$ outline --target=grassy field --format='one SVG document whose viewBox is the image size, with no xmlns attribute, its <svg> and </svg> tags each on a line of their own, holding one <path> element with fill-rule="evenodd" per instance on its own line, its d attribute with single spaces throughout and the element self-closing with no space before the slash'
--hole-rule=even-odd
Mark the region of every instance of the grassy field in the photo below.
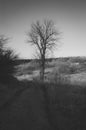
<svg viewBox="0 0 86 130">
<path fill-rule="evenodd" d="M 73 58 L 69 57 L 71 58 L 61 58 L 49 60 L 46 62 L 45 73 L 45 81 L 50 82 L 58 82 L 58 80 L 63 83 L 78 84 L 78 85 L 80 84 L 84 84 L 82 85 L 86 84 L 86 58 L 84 57 L 75 57 L 77 58 L 71 57 Z M 29 81 L 33 80 L 34 79 L 39 79 L 40 68 L 38 62 L 33 60 L 27 63 L 19 64 L 17 67 L 18 71 L 16 76 L 18 80 L 25 80 L 25 79 Z"/>
<path fill-rule="evenodd" d="M 8 82 L 10 83 L 0 83 L 0 130 L 86 130 L 86 80 L 85 82 L 86 75 L 85 60 L 81 62 L 80 58 L 79 61 L 75 62 L 77 60 L 73 59 L 62 59 L 57 62 L 57 60 L 52 61 L 52 60 L 47 64 L 46 65 L 45 75 L 46 77 L 45 81 L 48 81 L 43 83 L 42 83 L 35 79 L 33 78 L 38 78 L 39 76 L 39 65 L 36 63 L 32 62 L 21 64 L 17 66 L 18 70 L 17 75 L 16 74 L 17 78 L 13 78 Z"/>
</svg>

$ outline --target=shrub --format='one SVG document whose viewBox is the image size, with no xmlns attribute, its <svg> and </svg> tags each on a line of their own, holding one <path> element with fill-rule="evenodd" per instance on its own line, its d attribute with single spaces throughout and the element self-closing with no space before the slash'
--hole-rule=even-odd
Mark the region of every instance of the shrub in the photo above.
<svg viewBox="0 0 86 130">
<path fill-rule="evenodd" d="M 0 81 L 8 81 L 12 76 L 13 78 L 13 74 L 14 74 L 16 70 L 15 65 L 16 64 L 15 61 L 17 57 L 17 56 L 14 55 L 13 51 L 9 50 L 7 50 L 7 51 L 1 54 L 0 55 Z"/>
<path fill-rule="evenodd" d="M 58 66 L 57 71 L 61 74 L 73 74 L 78 72 L 79 66 L 79 65 L 68 63 L 64 63 L 66 62 L 62 63 L 59 65 Z"/>
<path fill-rule="evenodd" d="M 0 38 L 0 81 L 5 83 L 6 82 L 10 81 L 13 76 L 13 74 L 14 74 L 16 70 L 15 65 L 16 64 L 15 60 L 17 59 L 17 55 L 14 54 L 13 50 L 9 49 L 5 49 L 3 46 L 6 42 L 7 39 L 3 38 Z"/>
<path fill-rule="evenodd" d="M 56 72 L 54 73 L 53 82 L 56 84 L 69 84 L 70 82 L 70 76 L 67 76 L 58 72 Z"/>
</svg>

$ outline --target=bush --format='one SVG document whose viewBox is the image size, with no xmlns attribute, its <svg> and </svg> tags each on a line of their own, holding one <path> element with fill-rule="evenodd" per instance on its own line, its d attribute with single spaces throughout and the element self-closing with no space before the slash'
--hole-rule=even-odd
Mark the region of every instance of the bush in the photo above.
<svg viewBox="0 0 86 130">
<path fill-rule="evenodd" d="M 16 70 L 15 65 L 16 64 L 15 61 L 17 57 L 18 56 L 14 56 L 13 51 L 9 50 L 7 50 L 7 51 L 1 54 L 0 55 L 0 81 L 6 81 L 10 80 L 11 76 L 12 78 Z"/>
<path fill-rule="evenodd" d="M 13 75 L 14 74 L 16 70 L 15 65 L 16 64 L 15 60 L 17 59 L 17 55 L 14 55 L 14 54 L 13 50 L 10 49 L 6 49 L 2 46 L 6 43 L 7 39 L 1 37 L 0 40 L 0 81 L 5 83 L 6 82 L 10 81 L 12 79 Z"/>
<path fill-rule="evenodd" d="M 55 72 L 57 73 L 54 73 L 53 82 L 56 84 L 69 84 L 70 82 L 70 76 L 66 76 L 62 74 L 58 73 L 60 72 Z"/>
<path fill-rule="evenodd" d="M 68 63 L 64 63 L 66 62 L 62 63 L 58 66 L 57 71 L 61 74 L 73 74 L 78 72 L 79 66 L 74 64 Z"/>
</svg>

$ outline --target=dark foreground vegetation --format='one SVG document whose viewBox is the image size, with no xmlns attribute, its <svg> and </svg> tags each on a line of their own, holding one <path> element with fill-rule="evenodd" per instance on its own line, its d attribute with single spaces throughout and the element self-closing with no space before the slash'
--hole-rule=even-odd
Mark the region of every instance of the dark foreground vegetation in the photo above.
<svg viewBox="0 0 86 130">
<path fill-rule="evenodd" d="M 0 83 L 0 130 L 85 130 L 86 128 L 86 87 L 80 86 L 55 84 L 51 84 L 47 83 L 46 84 L 37 82 L 18 81 L 15 79 L 10 79 L 12 80 L 8 84 Z"/>
<path fill-rule="evenodd" d="M 13 76 L 16 72 L 16 68 L 15 67 L 17 58 L 18 60 L 18 55 L 16 55 L 12 49 L 6 47 L 6 45 L 8 42 L 9 38 L 4 37 L 6 36 L 0 35 L 0 82 L 5 83 L 9 83 L 13 77 Z"/>
</svg>

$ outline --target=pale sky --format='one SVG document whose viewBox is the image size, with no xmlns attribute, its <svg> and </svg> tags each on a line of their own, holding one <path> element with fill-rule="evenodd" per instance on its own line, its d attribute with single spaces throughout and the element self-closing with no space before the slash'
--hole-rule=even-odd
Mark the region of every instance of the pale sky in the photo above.
<svg viewBox="0 0 86 130">
<path fill-rule="evenodd" d="M 11 47 L 18 53 L 20 54 L 20 57 L 25 58 L 33 58 L 34 56 L 34 48 L 28 44 L 27 43 L 27 36 L 26 34 L 29 30 L 30 32 L 30 27 L 32 22 L 36 22 L 36 20 L 51 19 L 55 22 L 57 29 L 58 27 L 60 31 L 63 32 L 61 41 L 62 43 L 61 47 L 58 48 L 60 49 L 55 50 L 53 56 L 57 57 L 60 56 L 86 56 L 86 4 L 85 0 L 0 0 L 0 35 L 4 34 L 6 36 L 11 38 L 9 45 Z"/>
</svg>

